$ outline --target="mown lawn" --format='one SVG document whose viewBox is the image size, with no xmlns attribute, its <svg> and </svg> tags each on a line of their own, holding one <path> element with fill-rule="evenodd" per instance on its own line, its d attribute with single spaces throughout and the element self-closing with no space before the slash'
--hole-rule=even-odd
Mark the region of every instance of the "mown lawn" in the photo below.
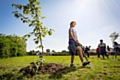
<svg viewBox="0 0 120 80">
<path fill-rule="evenodd" d="M 51 74 L 39 75 L 37 75 L 31 78 L 28 78 L 24 77 L 19 73 L 17 72 L 22 68 L 28 66 L 30 62 L 34 62 L 40 57 L 36 56 L 25 56 L 23 57 L 16 57 L 4 59 L 0 59 L 0 78 L 1 76 L 0 80 L 2 79 L 4 80 L 120 80 L 120 57 L 119 55 L 117 59 L 116 59 L 112 56 L 110 56 L 110 59 L 107 59 L 107 58 L 104 60 L 100 58 L 98 58 L 95 56 L 90 56 L 89 60 L 90 60 L 93 67 L 94 68 L 90 68 L 89 65 L 84 68 L 82 68 L 81 63 L 78 56 L 75 57 L 75 59 L 76 69 L 74 70 L 67 70 L 69 71 L 60 75 L 62 76 L 58 79 L 52 78 L 51 79 L 48 77 L 52 75 Z M 62 64 L 66 66 L 69 66 L 70 62 L 70 56 L 45 56 L 45 59 L 47 63 L 57 63 Z M 70 67 L 69 69 L 71 69 Z"/>
</svg>

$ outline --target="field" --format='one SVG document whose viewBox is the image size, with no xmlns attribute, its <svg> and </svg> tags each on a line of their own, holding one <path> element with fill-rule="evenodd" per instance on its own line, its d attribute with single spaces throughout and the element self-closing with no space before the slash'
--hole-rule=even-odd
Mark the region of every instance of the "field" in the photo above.
<svg viewBox="0 0 120 80">
<path fill-rule="evenodd" d="M 30 62 L 37 61 L 35 60 L 39 57 L 37 56 L 25 56 L 23 57 L 16 57 L 4 59 L 0 59 L 0 80 L 3 79 L 1 80 L 120 80 L 120 57 L 119 55 L 117 59 L 116 59 L 112 56 L 111 55 L 109 59 L 105 58 L 107 59 L 104 60 L 100 58 L 98 58 L 95 56 L 90 56 L 89 60 L 90 60 L 93 67 L 91 69 L 89 65 L 84 68 L 81 65 L 81 63 L 78 56 L 75 57 L 75 61 L 76 67 L 71 67 L 73 68 L 69 67 L 69 68 L 64 70 L 63 73 L 61 73 L 59 78 L 57 79 L 55 77 L 50 79 L 49 76 L 53 76 L 52 74 L 38 75 L 36 75 L 31 78 L 27 78 L 23 76 L 19 73 L 18 73 L 21 68 L 28 66 Z M 45 56 L 46 63 L 57 63 L 67 66 L 71 65 L 70 64 L 70 56 Z"/>
</svg>

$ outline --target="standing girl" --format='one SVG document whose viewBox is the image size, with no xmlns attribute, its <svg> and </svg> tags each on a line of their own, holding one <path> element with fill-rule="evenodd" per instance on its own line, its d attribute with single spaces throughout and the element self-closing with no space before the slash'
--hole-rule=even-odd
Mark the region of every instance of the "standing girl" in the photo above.
<svg viewBox="0 0 120 80">
<path fill-rule="evenodd" d="M 74 57 L 76 52 L 78 52 L 78 54 L 82 63 L 82 66 L 85 66 L 91 62 L 84 62 L 83 57 L 83 53 L 82 48 L 78 45 L 81 45 L 79 41 L 78 40 L 76 30 L 74 29 L 76 25 L 76 23 L 77 22 L 73 21 L 70 23 L 69 36 L 69 48 L 71 55 L 71 62 L 70 66 L 74 66 Z"/>
</svg>

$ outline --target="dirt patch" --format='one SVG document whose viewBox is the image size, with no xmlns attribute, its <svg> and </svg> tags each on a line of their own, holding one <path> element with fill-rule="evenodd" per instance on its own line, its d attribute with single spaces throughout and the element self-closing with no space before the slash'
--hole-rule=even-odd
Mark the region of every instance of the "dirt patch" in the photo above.
<svg viewBox="0 0 120 80">
<path fill-rule="evenodd" d="M 104 76 L 105 75 L 109 74 L 107 72 L 103 72 Z"/>
<path fill-rule="evenodd" d="M 28 66 L 21 69 L 20 69 L 19 73 L 23 73 L 24 76 L 31 77 L 35 75 L 36 74 L 52 74 L 56 72 L 65 68 L 66 68 L 66 67 L 60 64 L 52 63 L 46 63 L 42 66 L 36 66 L 36 64 L 32 63 L 32 66 Z"/>
<path fill-rule="evenodd" d="M 45 73 L 50 74 L 51 74 L 57 71 L 65 68 L 66 67 L 60 64 L 52 63 L 48 63 L 44 64 L 44 65 L 42 68 L 41 66 L 38 72 L 38 74 L 47 74 Z"/>
<path fill-rule="evenodd" d="M 107 68 L 107 66 L 103 66 L 103 68 Z"/>
<path fill-rule="evenodd" d="M 5 70 L 7 68 L 3 67 L 0 67 L 0 70 Z"/>
</svg>

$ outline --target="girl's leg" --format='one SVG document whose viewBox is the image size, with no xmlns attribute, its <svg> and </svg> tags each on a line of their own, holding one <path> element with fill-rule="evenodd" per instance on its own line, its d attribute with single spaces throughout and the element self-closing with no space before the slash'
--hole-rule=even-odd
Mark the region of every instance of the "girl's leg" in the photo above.
<svg viewBox="0 0 120 80">
<path fill-rule="evenodd" d="M 87 55 L 89 59 L 89 53 L 87 51 Z"/>
<path fill-rule="evenodd" d="M 81 48 L 76 49 L 78 50 L 80 59 L 82 63 L 82 66 L 85 66 L 91 62 L 88 61 L 84 62 L 83 57 L 83 52 Z"/>
<path fill-rule="evenodd" d="M 81 62 L 84 62 L 83 57 L 83 52 L 81 48 L 78 48 L 79 55 Z"/>
<path fill-rule="evenodd" d="M 74 55 L 71 55 L 71 64 L 75 63 L 74 62 Z"/>
<path fill-rule="evenodd" d="M 117 53 L 115 53 L 115 58 L 117 58 Z"/>
<path fill-rule="evenodd" d="M 74 60 L 76 49 L 73 54 L 72 52 L 71 58 L 71 62 L 70 66 L 74 66 Z"/>
<path fill-rule="evenodd" d="M 104 60 L 104 54 L 102 55 L 103 57 Z"/>
</svg>

